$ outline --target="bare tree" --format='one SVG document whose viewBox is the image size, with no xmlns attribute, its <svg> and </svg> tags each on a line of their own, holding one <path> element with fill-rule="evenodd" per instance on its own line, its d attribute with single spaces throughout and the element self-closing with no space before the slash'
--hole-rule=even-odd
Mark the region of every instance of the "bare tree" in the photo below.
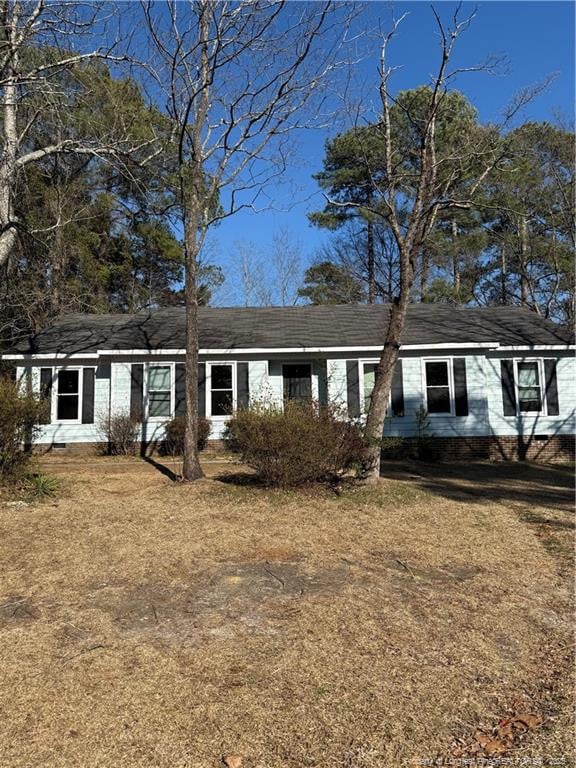
<svg viewBox="0 0 576 768">
<path fill-rule="evenodd" d="M 145 1 L 143 10 L 153 50 L 149 69 L 155 73 L 155 88 L 164 94 L 168 113 L 174 122 L 185 252 L 186 354 L 186 428 L 183 473 L 186 482 L 202 477 L 197 451 L 198 305 L 197 283 L 198 261 L 206 236 L 215 223 L 241 209 L 260 207 L 263 187 L 285 169 L 290 133 L 318 121 L 325 95 L 320 86 L 339 65 L 339 51 L 349 25 L 347 6 L 331 2 L 295 4 L 270 0 L 242 0 L 233 3 L 210 0 L 179 2 L 172 0 L 159 9 L 155 3 Z"/>
<path fill-rule="evenodd" d="M 273 302 L 271 285 L 268 278 L 264 256 L 259 250 L 255 243 L 244 240 L 234 242 L 234 250 L 232 257 L 234 267 L 228 276 L 239 289 L 234 296 L 235 300 L 239 300 L 244 307 L 263 306 L 271 306 Z"/>
<path fill-rule="evenodd" d="M 119 41 L 110 37 L 110 8 L 78 2 L 59 4 L 38 0 L 27 2 L 16 0 L 1 0 L 0 5 L 0 244 L 0 267 L 6 264 L 18 241 L 20 225 L 16 211 L 15 200 L 18 178 L 31 165 L 57 155 L 72 154 L 88 158 L 99 157 L 120 164 L 136 150 L 153 147 L 154 137 L 135 142 L 126 124 L 110 124 L 104 132 L 92 134 L 89 123 L 82 135 L 66 128 L 66 102 L 60 86 L 62 76 L 74 77 L 82 66 L 95 60 L 122 61 L 126 58 L 115 54 Z M 95 34 L 108 41 L 105 46 L 82 51 L 83 43 Z M 36 125 L 48 120 L 48 124 L 43 132 L 33 131 Z M 76 87 L 88 89 L 89 84 L 79 76 Z M 58 216 L 52 227 L 59 227 L 63 223 Z"/>
<path fill-rule="evenodd" d="M 273 234 L 272 264 L 275 287 L 276 303 L 281 306 L 290 306 L 296 304 L 298 297 L 298 290 L 302 277 L 300 244 L 293 238 L 288 230 L 282 229 Z"/>
<path fill-rule="evenodd" d="M 232 265 L 228 275 L 230 282 L 235 285 L 234 298 L 244 306 L 292 306 L 298 301 L 298 290 L 302 276 L 301 262 L 302 258 L 300 245 L 287 230 L 282 229 L 273 234 L 271 246 L 259 248 L 254 242 L 243 240 L 234 241 L 234 250 L 231 256 Z"/>
<path fill-rule="evenodd" d="M 387 63 L 388 47 L 403 17 L 393 23 L 392 30 L 382 37 L 380 57 L 379 117 L 374 127 L 378 132 L 382 155 L 382 167 L 370 167 L 367 151 L 365 156 L 373 187 L 373 204 L 369 210 L 385 222 L 392 233 L 396 246 L 398 262 L 399 284 L 391 306 L 389 323 L 376 373 L 376 378 L 365 430 L 369 451 L 365 479 L 375 481 L 380 475 L 380 447 L 391 384 L 414 282 L 420 270 L 419 258 L 440 214 L 454 210 L 471 208 L 483 183 L 502 158 L 499 138 L 502 125 L 461 131 L 456 144 L 443 148 L 437 133 L 440 112 L 456 76 L 465 72 L 493 71 L 501 65 L 502 59 L 492 57 L 478 66 L 449 68 L 456 42 L 472 23 L 475 13 L 461 19 L 459 5 L 454 13 L 450 26 L 446 27 L 434 9 L 440 41 L 440 60 L 436 74 L 432 78 L 424 111 L 412 112 L 409 106 L 402 105 L 402 120 L 408 122 L 418 140 L 406 150 L 397 134 L 398 125 L 393 112 L 396 102 L 390 89 L 390 79 L 395 69 Z M 540 87 L 521 92 L 507 111 L 504 122 L 508 121 L 539 91 Z M 331 204 L 338 205 L 338 201 L 330 200 Z M 361 208 L 368 209 L 364 201 Z"/>
</svg>

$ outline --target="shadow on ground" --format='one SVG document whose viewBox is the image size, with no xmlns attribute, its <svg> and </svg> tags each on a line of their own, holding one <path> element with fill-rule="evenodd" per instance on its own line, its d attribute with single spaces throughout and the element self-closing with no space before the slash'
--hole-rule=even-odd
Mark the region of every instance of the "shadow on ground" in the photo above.
<svg viewBox="0 0 576 768">
<path fill-rule="evenodd" d="M 527 462 L 517 463 L 481 463 L 431 464 L 416 462 L 390 462 L 382 463 L 382 476 L 413 483 L 441 497 L 457 501 L 480 502 L 488 500 L 506 504 L 539 506 L 574 513 L 574 468 L 569 465 L 536 464 Z"/>
</svg>

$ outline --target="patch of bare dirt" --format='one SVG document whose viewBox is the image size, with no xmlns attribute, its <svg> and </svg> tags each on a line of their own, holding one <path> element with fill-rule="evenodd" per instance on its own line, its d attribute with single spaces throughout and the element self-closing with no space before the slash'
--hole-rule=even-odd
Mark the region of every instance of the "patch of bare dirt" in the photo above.
<svg viewBox="0 0 576 768">
<path fill-rule="evenodd" d="M 141 584 L 135 587 L 114 585 L 95 587 L 98 596 L 92 606 L 108 612 L 122 630 L 142 634 L 155 641 L 177 644 L 199 644 L 211 639 L 228 639 L 244 633 L 255 634 L 274 634 L 280 631 L 278 625 L 292 610 L 300 610 L 293 603 L 317 595 L 328 595 L 342 589 L 347 573 L 345 567 L 308 572 L 300 565 L 269 561 L 223 564 L 191 577 L 187 583 L 165 584 Z"/>
<path fill-rule="evenodd" d="M 0 609 L 0 629 L 4 627 L 34 620 L 39 618 L 40 612 L 30 599 L 21 595 L 5 595 L 1 598 Z"/>
</svg>

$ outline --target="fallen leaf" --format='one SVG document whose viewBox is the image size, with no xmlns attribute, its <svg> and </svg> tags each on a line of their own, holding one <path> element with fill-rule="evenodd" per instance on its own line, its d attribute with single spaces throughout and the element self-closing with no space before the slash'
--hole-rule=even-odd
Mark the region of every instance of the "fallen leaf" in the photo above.
<svg viewBox="0 0 576 768">
<path fill-rule="evenodd" d="M 502 754 L 507 751 L 507 746 L 498 739 L 491 739 L 484 746 L 484 750 L 487 755 L 493 755 Z"/>
<path fill-rule="evenodd" d="M 512 722 L 506 722 L 505 724 L 498 727 L 497 732 L 499 738 L 513 740 L 514 734 L 514 730 Z"/>
<path fill-rule="evenodd" d="M 483 747 L 485 747 L 491 740 L 491 738 L 486 734 L 481 731 L 476 731 L 474 735 L 474 739 Z"/>
<path fill-rule="evenodd" d="M 542 718 L 535 714 L 531 713 L 524 714 L 518 714 L 514 721 L 524 724 L 528 730 L 529 729 L 534 728 L 542 724 L 543 721 Z"/>
<path fill-rule="evenodd" d="M 243 760 L 243 756 L 231 754 L 233 755 L 229 755 L 223 756 L 222 761 L 224 765 L 228 768 L 241 768 Z"/>
</svg>

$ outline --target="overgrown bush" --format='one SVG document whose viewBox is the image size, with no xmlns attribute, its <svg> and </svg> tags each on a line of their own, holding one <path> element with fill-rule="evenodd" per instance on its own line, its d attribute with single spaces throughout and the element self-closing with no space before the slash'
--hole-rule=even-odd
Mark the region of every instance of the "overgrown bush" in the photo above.
<svg viewBox="0 0 576 768">
<path fill-rule="evenodd" d="M 134 419 L 128 412 L 119 412 L 110 416 L 103 414 L 98 420 L 98 427 L 107 442 L 102 449 L 112 455 L 120 455 L 125 456 L 134 455 L 136 451 L 136 444 L 138 436 L 139 424 L 138 420 Z"/>
<path fill-rule="evenodd" d="M 185 416 L 177 416 L 165 425 L 165 438 L 161 446 L 161 451 L 164 455 L 175 456 L 183 455 L 184 449 L 185 421 Z M 209 420 L 205 418 L 200 418 L 198 422 L 198 450 L 204 450 L 211 430 L 211 424 Z"/>
<path fill-rule="evenodd" d="M 291 487 L 311 482 L 333 481 L 351 469 L 359 467 L 363 459 L 365 445 L 359 428 L 342 418 L 341 412 L 334 406 L 325 406 L 312 402 L 289 401 L 281 408 L 268 405 L 257 405 L 251 408 L 238 411 L 228 423 L 226 439 L 230 448 L 239 451 L 243 461 L 254 469 L 262 482 L 268 486 Z"/>
<path fill-rule="evenodd" d="M 31 456 L 30 451 L 26 449 L 31 445 L 41 427 L 39 426 L 47 412 L 48 404 L 35 394 L 23 391 L 17 383 L 4 377 L 0 377 L 0 484 L 8 484 L 18 481 L 25 475 Z"/>
</svg>

